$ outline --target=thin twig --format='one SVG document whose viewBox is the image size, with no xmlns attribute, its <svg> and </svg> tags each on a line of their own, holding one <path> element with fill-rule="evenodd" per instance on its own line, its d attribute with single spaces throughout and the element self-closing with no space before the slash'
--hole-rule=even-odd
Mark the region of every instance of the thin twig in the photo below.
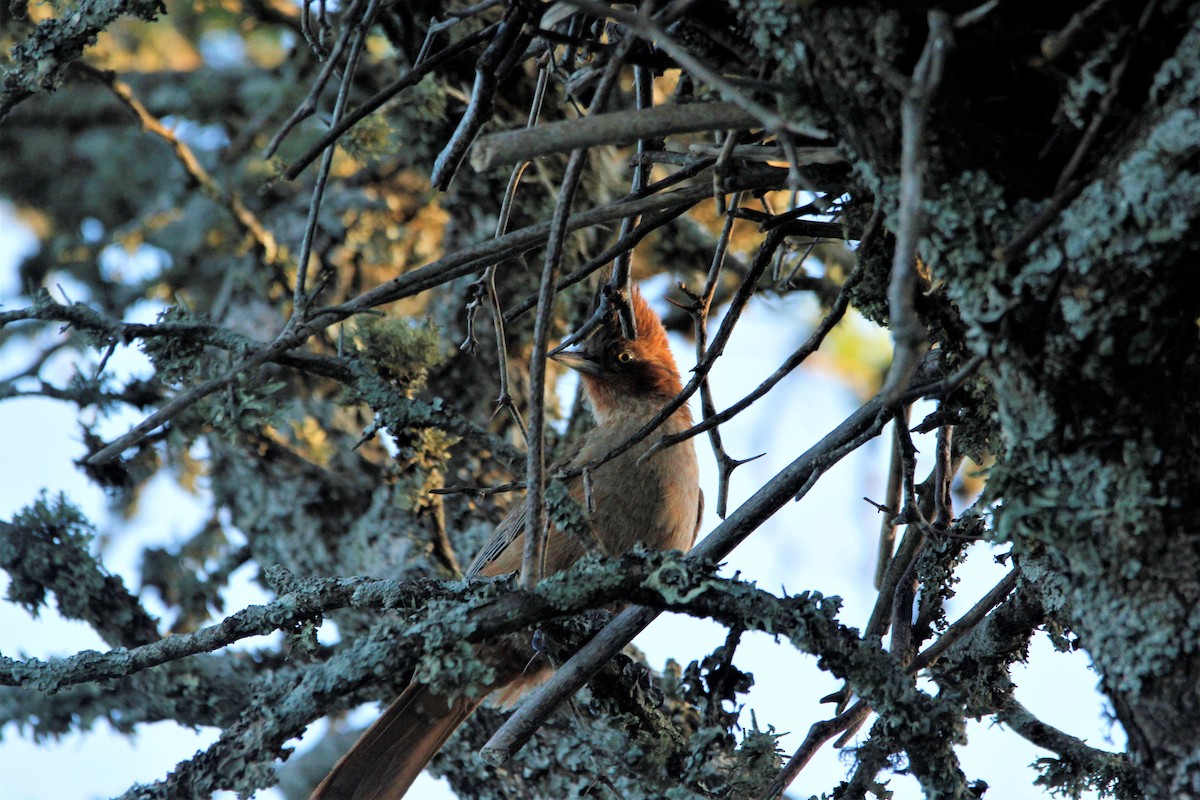
<svg viewBox="0 0 1200 800">
<path fill-rule="evenodd" d="M 496 341 L 500 387 L 497 399 L 497 406 L 508 410 L 521 432 L 523 439 L 528 440 L 528 430 L 514 401 L 510 389 L 505 322 L 496 282 L 496 264 L 488 266 L 482 279 L 487 291 Z M 521 177 L 530 162 L 526 161 L 514 167 L 504 195 L 497 221 L 495 236 L 499 238 L 506 233 L 516 193 Z M 549 57 L 547 63 L 540 69 L 529 113 L 527 125 L 531 127 L 535 126 L 540 116 L 549 80 Z"/>
<path fill-rule="evenodd" d="M 552 217 L 541 278 L 537 314 L 535 320 L 529 377 L 530 385 L 530 420 L 529 424 L 526 480 L 528 487 L 526 499 L 526 528 L 520 580 L 522 588 L 530 589 L 541 579 L 546 525 L 546 510 L 544 506 L 545 479 L 544 434 L 546 360 L 557 273 L 567 232 L 571 206 L 582 174 L 587 155 L 587 149 L 577 149 L 571 153 Z M 601 112 L 615 84 L 631 40 L 626 40 L 619 46 L 608 64 L 595 92 L 593 108 L 597 113 Z"/>
<path fill-rule="evenodd" d="M 529 423 L 526 477 L 528 488 L 526 499 L 526 530 L 520 580 L 522 588 L 530 589 L 541 579 L 546 512 L 544 506 L 545 461 L 544 456 L 544 408 L 547 346 L 552 320 L 555 279 L 563 248 L 567 227 L 566 223 L 587 155 L 587 150 L 576 150 L 571 153 L 556 204 L 541 277 L 537 314 L 535 320 L 529 376 L 530 388 L 530 419 Z"/>
<path fill-rule="evenodd" d="M 527 487 L 524 481 L 515 481 L 496 486 L 486 487 L 487 486 L 459 485 L 430 489 L 429 493 L 438 495 L 461 494 L 475 495 L 480 497 L 523 490 Z"/>
<path fill-rule="evenodd" d="M 844 316 L 849 307 L 850 295 L 865 273 L 865 268 L 860 262 L 846 279 L 829 311 L 806 341 L 799 346 L 772 374 L 747 395 L 723 411 L 706 418 L 685 431 L 664 436 L 652 446 L 652 451 L 675 445 L 725 422 L 737 415 L 766 394 L 785 377 L 793 371 L 818 349 L 828 334 Z"/>
<path fill-rule="evenodd" d="M 621 251 L 614 260 L 612 272 L 606 290 L 615 294 L 619 300 L 617 304 L 618 318 L 624 338 L 631 340 L 637 339 L 636 319 L 629 301 L 632 291 L 631 268 L 631 248 Z M 653 91 L 652 76 L 646 67 L 636 66 L 634 70 L 634 86 L 636 103 L 639 110 L 649 110 L 653 108 Z M 651 166 L 635 156 L 633 162 L 630 195 L 636 195 L 644 189 L 649 179 Z M 639 222 L 640 217 L 628 217 L 623 220 L 618 239 L 626 237 Z M 651 142 L 644 138 L 638 138 L 636 155 L 640 156 L 652 149 Z"/>
<path fill-rule="evenodd" d="M 741 194 L 735 194 L 729 209 L 725 212 L 726 220 L 716 245 L 702 294 L 696 298 L 692 306 L 697 364 L 705 361 L 707 345 L 707 326 L 709 314 L 719 278 L 725 263 L 729 243 L 737 216 L 736 211 L 741 205 Z M 729 482 L 734 468 L 747 461 L 734 459 L 725 451 L 718 426 L 714 425 L 710 428 L 710 444 L 718 465 L 718 492 L 716 510 L 719 518 L 724 519 L 727 511 Z M 709 382 L 706 375 L 700 385 L 702 420 L 708 420 L 717 415 Z"/>
<path fill-rule="evenodd" d="M 312 299 L 306 293 L 308 267 L 320 209 L 331 168 L 334 154 L 334 148 L 331 144 L 324 152 L 310 200 L 306 222 L 297 260 L 297 272 L 293 294 L 293 316 L 303 319 Z M 370 0 L 362 18 L 353 26 L 354 38 L 349 51 L 331 118 L 335 126 L 344 112 L 366 38 L 380 5 L 380 0 Z M 351 13 L 355 13 L 360 3 L 356 2 L 351 8 Z"/>
<path fill-rule="evenodd" d="M 640 12 L 632 12 L 594 0 L 567 0 L 569 4 L 600 18 L 611 18 L 625 25 L 628 31 L 667 53 L 684 69 L 696 77 L 717 88 L 726 100 L 737 105 L 757 119 L 762 126 L 772 132 L 789 131 L 816 139 L 827 139 L 830 133 L 813 125 L 806 125 L 784 119 L 765 106 L 757 102 L 717 71 L 707 65 L 672 37 L 655 19 Z M 724 128 L 735 127 L 725 124 Z"/>
<path fill-rule="evenodd" d="M 946 54 L 951 42 L 949 16 L 944 11 L 933 10 L 928 13 L 929 35 L 913 75 L 912 82 L 901 105 L 902 141 L 900 180 L 899 220 L 888 292 L 889 324 L 895 345 L 892 364 L 884 385 L 884 397 L 894 398 L 905 389 L 920 360 L 925 334 L 914 308 L 917 277 L 916 269 L 917 249 L 924 227 L 925 132 L 933 96 L 941 80 Z"/>
<path fill-rule="evenodd" d="M 430 178 L 434 186 L 445 191 L 474 140 L 483 126 L 491 117 L 497 84 L 513 54 L 522 52 L 533 36 L 524 28 L 531 15 L 530 5 L 521 1 L 509 4 L 492 40 L 477 62 L 473 87 L 468 105 L 454 131 L 435 160 Z"/>
<path fill-rule="evenodd" d="M 418 84 L 427 75 L 463 54 L 485 40 L 494 33 L 499 23 L 493 23 L 448 46 L 434 55 L 414 66 L 403 75 L 382 89 L 355 109 L 346 113 L 338 124 L 334 125 L 302 155 L 291 163 L 282 173 L 282 180 L 292 181 L 330 145 L 361 120 L 378 109 L 402 91 Z"/>
<path fill-rule="evenodd" d="M 273 136 L 264 150 L 262 157 L 267 160 L 273 156 L 284 139 L 301 121 L 312 115 L 317 108 L 317 101 L 339 64 L 342 51 L 359 26 L 346 25 L 337 39 L 331 52 L 321 53 L 314 46 L 314 50 L 325 63 L 305 97 L 282 124 Z M 355 19 L 362 5 L 362 0 L 357 0 L 347 10 L 345 17 L 349 19 Z M 301 17 L 302 30 L 308 27 L 308 2 L 303 2 Z M 306 35 L 311 47 L 315 40 Z"/>
<path fill-rule="evenodd" d="M 760 800 L 778 800 L 823 744 L 836 735 L 853 726 L 857 727 L 865 720 L 871 710 L 867 704 L 860 700 L 837 716 L 813 724 L 804 740 L 763 794 Z"/>
<path fill-rule="evenodd" d="M 934 530 L 939 533 L 945 532 L 949 527 L 953 519 L 953 512 L 951 488 L 957 465 L 953 455 L 953 438 L 954 426 L 947 424 L 939 429 L 937 438 L 933 505 L 934 513 L 932 524 Z"/>
<path fill-rule="evenodd" d="M 892 436 L 892 444 L 888 475 L 888 481 L 881 509 L 893 509 L 891 513 L 885 511 L 881 526 L 874 582 L 875 590 L 881 590 L 895 546 L 896 530 L 896 518 L 900 504 L 903 473 L 903 464 L 898 433 Z M 903 415 L 893 420 L 893 426 L 908 426 L 911 406 L 905 405 L 903 409 Z"/>
</svg>

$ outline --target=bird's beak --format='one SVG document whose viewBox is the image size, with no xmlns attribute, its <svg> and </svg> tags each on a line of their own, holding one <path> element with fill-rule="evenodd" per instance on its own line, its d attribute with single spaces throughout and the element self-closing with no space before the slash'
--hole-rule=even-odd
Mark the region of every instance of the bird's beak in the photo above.
<svg viewBox="0 0 1200 800">
<path fill-rule="evenodd" d="M 553 360 L 579 372 L 589 375 L 598 376 L 602 372 L 600 364 L 578 352 L 568 351 L 564 351 L 551 356 Z"/>
</svg>

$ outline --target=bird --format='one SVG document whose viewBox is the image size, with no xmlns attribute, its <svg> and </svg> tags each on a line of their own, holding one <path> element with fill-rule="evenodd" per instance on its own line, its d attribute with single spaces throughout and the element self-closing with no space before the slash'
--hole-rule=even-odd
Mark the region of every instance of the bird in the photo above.
<svg viewBox="0 0 1200 800">
<path fill-rule="evenodd" d="M 349 750 L 315 790 L 309 800 L 399 800 L 449 737 L 489 695 L 508 703 L 549 675 L 550 669 L 539 662 L 528 633 L 516 633 L 477 647 L 477 654 L 495 671 L 496 680 L 476 697 L 446 698 L 422 683 L 412 682 Z M 551 470 L 581 466 L 605 455 L 633 435 L 682 390 L 681 379 L 662 323 L 635 285 L 628 296 L 637 331 L 634 339 L 625 338 L 616 312 L 610 313 L 580 349 L 558 353 L 551 358 L 578 372 L 596 423 Z M 621 455 L 592 470 L 588 500 L 580 477 L 568 482 L 568 493 L 586 509 L 594 543 L 609 556 L 639 548 L 688 551 L 696 538 L 703 509 L 696 452 L 691 438 L 649 455 L 652 442 L 648 437 Z M 524 504 L 518 504 L 501 522 L 465 572 L 466 577 L 495 577 L 521 571 L 526 515 Z M 544 547 L 545 575 L 567 569 L 587 551 L 589 543 L 551 528 Z M 661 434 L 679 433 L 691 427 L 692 419 L 685 403 L 660 425 Z"/>
</svg>

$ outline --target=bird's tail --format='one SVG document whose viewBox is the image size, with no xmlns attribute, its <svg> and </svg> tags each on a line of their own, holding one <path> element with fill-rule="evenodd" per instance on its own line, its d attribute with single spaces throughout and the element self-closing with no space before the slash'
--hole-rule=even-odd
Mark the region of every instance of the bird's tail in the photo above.
<svg viewBox="0 0 1200 800">
<path fill-rule="evenodd" d="M 425 685 L 413 683 L 407 688 L 339 761 L 314 792 L 309 800 L 399 800 L 448 738 L 480 704 L 481 700 L 467 697 L 449 701 Z"/>
</svg>

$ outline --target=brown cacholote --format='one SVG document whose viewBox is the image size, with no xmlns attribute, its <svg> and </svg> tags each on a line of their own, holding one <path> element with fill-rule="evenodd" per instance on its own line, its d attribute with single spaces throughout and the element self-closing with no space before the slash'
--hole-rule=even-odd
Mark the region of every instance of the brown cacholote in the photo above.
<svg viewBox="0 0 1200 800">
<path fill-rule="evenodd" d="M 362 736 L 313 793 L 312 800 L 398 800 L 458 726 L 494 691 L 504 701 L 546 677 L 548 670 L 534 654 L 528 635 L 514 634 L 478 647 L 479 656 L 495 670 L 496 680 L 477 697 L 444 698 L 426 685 L 412 683 Z M 661 322 L 636 289 L 630 300 L 636 318 L 637 338 L 625 340 L 616 316 L 610 317 L 579 351 L 561 353 L 554 358 L 579 372 L 597 423 L 557 467 L 582 465 L 607 454 L 641 428 L 681 390 L 681 380 Z M 650 447 L 653 436 L 592 471 L 589 520 L 598 543 L 608 555 L 623 553 L 639 545 L 658 550 L 689 550 L 697 532 L 702 505 L 695 450 L 690 440 L 640 460 Z M 521 570 L 526 516 L 520 504 L 503 520 L 467 570 L 467 576 L 496 576 Z M 586 543 L 550 528 L 544 555 L 547 575 L 568 568 L 584 553 Z M 677 433 L 691 426 L 691 416 L 683 406 L 658 429 L 661 434 Z M 578 477 L 568 486 L 573 498 L 584 503 L 584 484 Z"/>
</svg>

